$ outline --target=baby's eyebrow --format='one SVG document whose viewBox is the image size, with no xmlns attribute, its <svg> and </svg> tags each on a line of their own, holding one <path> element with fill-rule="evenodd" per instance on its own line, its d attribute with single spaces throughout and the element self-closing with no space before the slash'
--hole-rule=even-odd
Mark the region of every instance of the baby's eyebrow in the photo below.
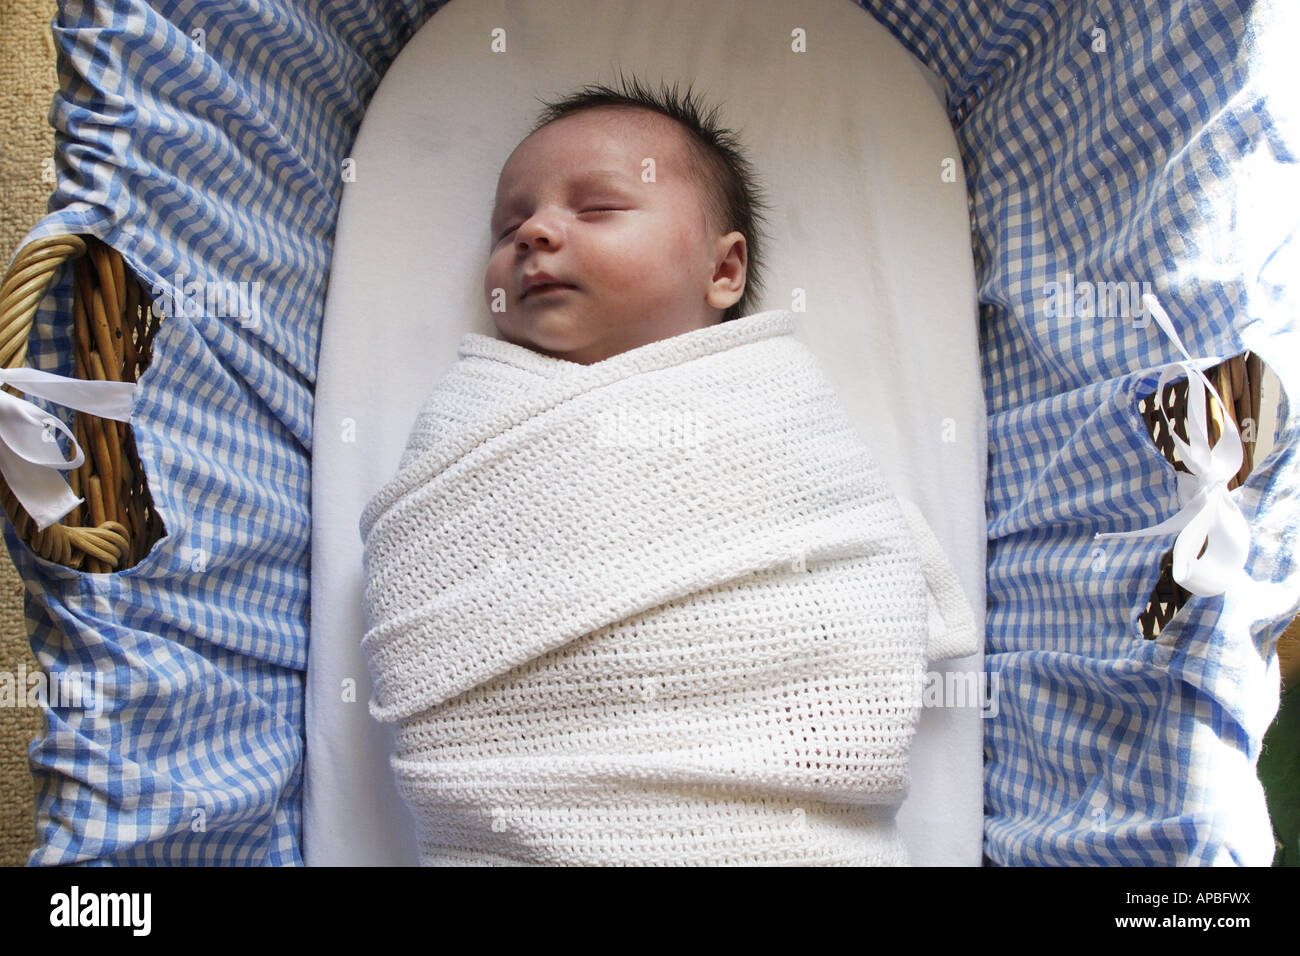
<svg viewBox="0 0 1300 956">
<path fill-rule="evenodd" d="M 597 169 L 575 174 L 571 181 L 577 185 L 585 185 L 590 184 L 603 185 L 607 184 L 616 185 L 626 181 L 627 173 L 616 169 Z"/>
</svg>

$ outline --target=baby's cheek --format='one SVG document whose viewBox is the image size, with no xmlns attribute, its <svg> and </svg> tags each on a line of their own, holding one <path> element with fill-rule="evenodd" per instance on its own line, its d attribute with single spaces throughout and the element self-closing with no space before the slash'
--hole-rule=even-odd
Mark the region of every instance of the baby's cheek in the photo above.
<svg viewBox="0 0 1300 956">
<path fill-rule="evenodd" d="M 484 299 L 490 309 L 492 305 L 498 288 L 505 290 L 505 285 L 501 272 L 501 268 L 494 258 L 489 263 L 484 275 L 483 284 Z"/>
<path fill-rule="evenodd" d="M 676 263 L 661 257 L 645 256 L 630 258 L 622 272 L 622 280 L 625 293 L 629 301 L 648 302 L 658 302 L 664 297 L 663 291 L 667 285 L 674 284 L 677 278 L 678 268 Z"/>
<path fill-rule="evenodd" d="M 693 228 L 687 223 L 680 223 L 676 228 L 672 247 L 674 256 L 679 267 L 693 274 L 699 270 L 703 250 L 701 239 L 701 232 Z"/>
</svg>

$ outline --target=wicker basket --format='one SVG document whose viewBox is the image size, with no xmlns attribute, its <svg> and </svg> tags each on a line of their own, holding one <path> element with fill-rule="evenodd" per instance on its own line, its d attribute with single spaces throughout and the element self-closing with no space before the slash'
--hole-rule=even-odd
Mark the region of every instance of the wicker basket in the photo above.
<svg viewBox="0 0 1300 956">
<path fill-rule="evenodd" d="M 134 275 L 128 275 L 121 256 L 96 238 L 65 235 L 33 241 L 18 252 L 0 287 L 0 360 L 6 368 L 24 367 L 31 324 L 42 296 L 65 261 L 73 259 L 75 284 L 73 329 L 77 379 L 135 382 L 150 362 L 152 339 L 160 324 Z M 67 476 L 72 492 L 86 500 L 57 523 L 40 532 L 0 475 L 0 486 L 5 509 L 19 535 L 36 554 L 61 565 L 94 573 L 119 571 L 136 565 L 167 532 L 152 503 L 129 424 L 76 411 L 72 430 L 85 454 L 85 462 Z M 24 393 L 4 384 L 9 393 L 20 397 Z"/>
<path fill-rule="evenodd" d="M 1238 428 L 1248 419 L 1258 428 L 1261 397 L 1262 363 L 1258 357 L 1248 351 L 1206 370 L 1205 375 L 1219 394 L 1228 413 Z M 1155 391 L 1146 396 L 1139 405 L 1154 443 L 1176 470 L 1191 473 L 1178 456 L 1169 428 L 1160 412 L 1162 405 L 1176 435 L 1184 442 L 1189 441 L 1186 429 L 1188 386 L 1186 378 L 1165 386 L 1158 403 Z M 1172 547 L 1162 556 L 1161 575 L 1153 590 L 1146 609 L 1138 619 L 1144 638 L 1154 639 L 1189 599 L 1190 594 L 1172 578 Z M 1208 438 L 1212 447 L 1223 431 L 1223 421 L 1219 406 L 1207 392 L 1206 397 Z M 1244 483 L 1253 468 L 1254 441 L 1242 441 L 1243 459 L 1240 470 L 1226 485 L 1230 491 Z"/>
</svg>

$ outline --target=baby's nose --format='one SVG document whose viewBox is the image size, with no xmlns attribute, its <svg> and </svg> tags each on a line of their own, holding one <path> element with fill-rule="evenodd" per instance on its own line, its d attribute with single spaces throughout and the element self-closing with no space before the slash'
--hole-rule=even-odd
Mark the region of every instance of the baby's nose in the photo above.
<svg viewBox="0 0 1300 956">
<path fill-rule="evenodd" d="M 522 250 L 536 246 L 552 247 L 558 243 L 560 234 L 558 226 L 549 217 L 542 215 L 534 215 L 522 224 L 516 233 L 516 245 Z"/>
</svg>

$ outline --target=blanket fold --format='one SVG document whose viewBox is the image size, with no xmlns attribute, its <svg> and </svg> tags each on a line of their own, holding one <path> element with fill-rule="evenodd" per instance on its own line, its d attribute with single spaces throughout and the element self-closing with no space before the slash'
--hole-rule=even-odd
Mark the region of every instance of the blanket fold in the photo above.
<svg viewBox="0 0 1300 956">
<path fill-rule="evenodd" d="M 974 653 L 980 639 L 952 570 L 917 509 L 892 495 L 809 350 L 793 337 L 794 315 L 777 310 L 686 333 L 584 367 L 472 332 L 420 412 L 397 474 L 368 504 L 362 517 L 368 631 L 363 640 L 374 686 L 371 714 L 396 725 L 398 784 L 420 823 L 423 861 L 468 863 L 903 862 L 892 814 L 904 792 L 925 660 Z"/>
</svg>

